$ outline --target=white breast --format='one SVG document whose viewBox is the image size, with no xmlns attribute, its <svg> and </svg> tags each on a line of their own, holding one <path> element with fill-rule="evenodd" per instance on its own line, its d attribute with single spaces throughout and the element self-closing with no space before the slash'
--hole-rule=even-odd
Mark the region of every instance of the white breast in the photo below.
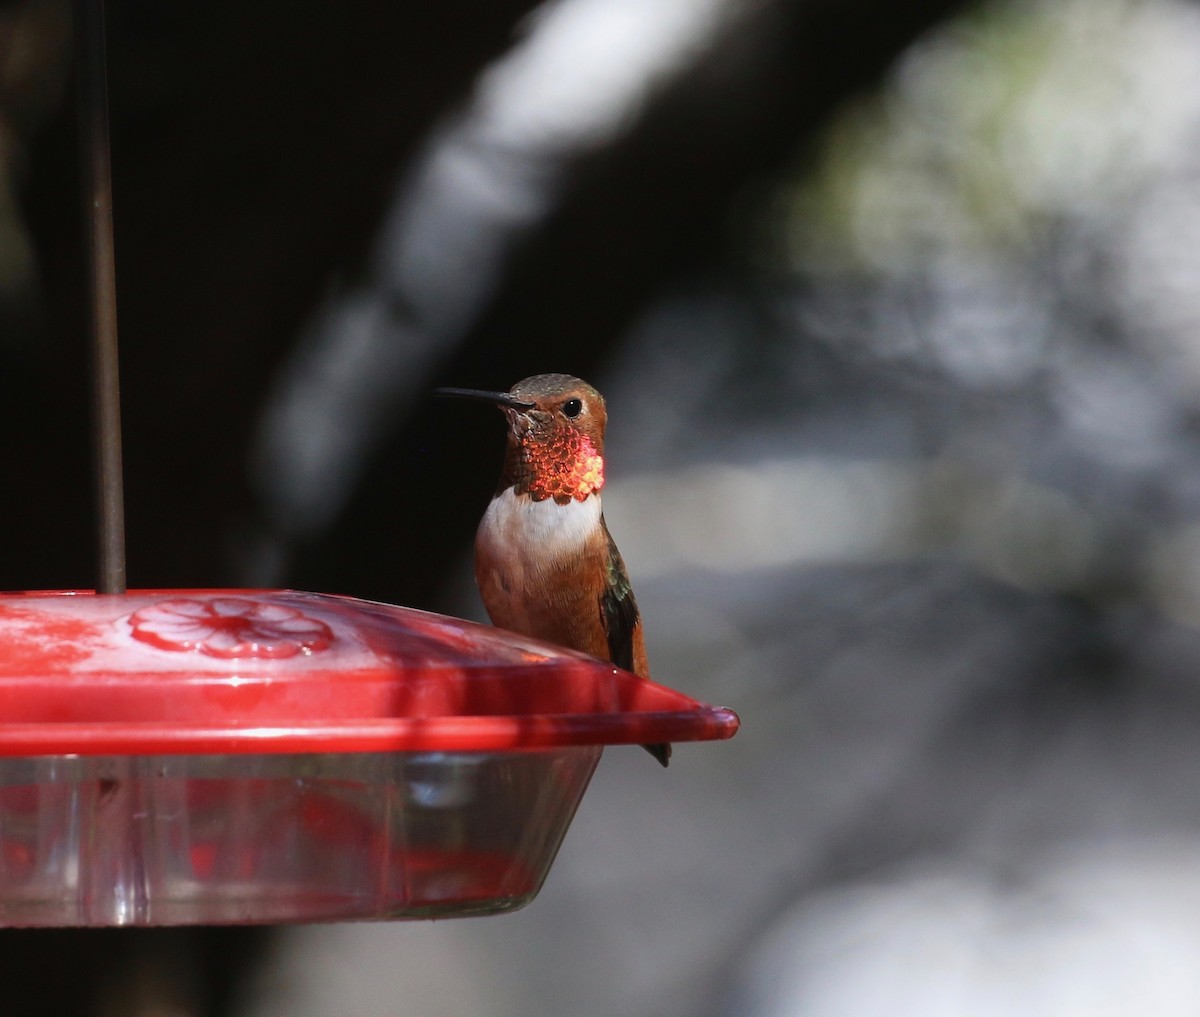
<svg viewBox="0 0 1200 1017">
<path fill-rule="evenodd" d="M 476 578 L 487 611 L 494 625 L 529 635 L 543 635 L 534 619 L 538 596 L 544 595 L 546 581 L 542 569 L 581 550 L 600 523 L 601 505 L 598 493 L 562 506 L 551 499 L 535 502 L 528 495 L 517 496 L 511 487 L 493 499 L 485 513 L 476 536 Z"/>
<path fill-rule="evenodd" d="M 526 495 L 517 496 L 511 486 L 491 501 L 480 524 L 477 539 L 493 557 L 505 558 L 520 557 L 536 549 L 538 554 L 553 559 L 576 550 L 583 545 L 599 523 L 601 512 L 601 499 L 597 492 L 582 501 L 573 500 L 563 506 L 552 499 L 536 501 Z"/>
</svg>

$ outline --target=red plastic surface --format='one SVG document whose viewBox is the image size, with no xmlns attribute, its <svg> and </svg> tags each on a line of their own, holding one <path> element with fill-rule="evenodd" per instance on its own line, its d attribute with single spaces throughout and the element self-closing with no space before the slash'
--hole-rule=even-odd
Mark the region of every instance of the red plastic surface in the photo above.
<svg viewBox="0 0 1200 1017">
<path fill-rule="evenodd" d="M 591 658 L 506 632 L 438 615 L 343 597 L 289 591 L 177 590 L 108 595 L 77 593 L 0 594 L 0 756 L 225 754 L 463 751 L 723 739 L 735 734 L 739 721 L 731 710 L 712 707 Z"/>
</svg>

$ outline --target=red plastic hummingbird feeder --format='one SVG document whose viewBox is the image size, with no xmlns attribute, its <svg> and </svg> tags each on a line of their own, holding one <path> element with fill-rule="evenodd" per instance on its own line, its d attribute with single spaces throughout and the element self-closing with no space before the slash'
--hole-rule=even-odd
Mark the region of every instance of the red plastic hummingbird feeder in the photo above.
<svg viewBox="0 0 1200 1017">
<path fill-rule="evenodd" d="M 605 746 L 729 738 L 737 731 L 737 716 L 575 652 L 457 619 L 344 597 L 276 590 L 125 591 L 116 346 L 102 18 L 100 0 L 76 0 L 77 60 L 91 247 L 101 565 L 100 592 L 0 593 L 0 926 L 112 926 L 274 922 L 454 916 L 512 911 L 536 896 Z"/>
</svg>

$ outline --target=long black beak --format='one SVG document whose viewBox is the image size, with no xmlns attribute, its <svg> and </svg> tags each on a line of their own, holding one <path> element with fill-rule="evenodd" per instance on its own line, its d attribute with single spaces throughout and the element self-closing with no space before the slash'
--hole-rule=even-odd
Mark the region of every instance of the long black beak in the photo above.
<svg viewBox="0 0 1200 1017">
<path fill-rule="evenodd" d="M 520 410 L 532 409 L 537 404 L 520 400 L 508 393 L 458 388 L 448 388 L 444 387 L 435 389 L 432 393 L 436 396 L 471 399 Z"/>
</svg>

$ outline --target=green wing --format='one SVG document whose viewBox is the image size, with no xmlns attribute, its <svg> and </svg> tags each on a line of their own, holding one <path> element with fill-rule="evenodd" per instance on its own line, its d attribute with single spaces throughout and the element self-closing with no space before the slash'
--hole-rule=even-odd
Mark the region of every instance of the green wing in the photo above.
<svg viewBox="0 0 1200 1017">
<path fill-rule="evenodd" d="M 606 585 L 600 597 L 600 610 L 606 636 L 610 660 L 617 666 L 629 671 L 634 671 L 634 655 L 633 650 L 634 632 L 641 619 L 623 561 L 605 526 L 605 534 L 608 546 Z"/>
<path fill-rule="evenodd" d="M 599 600 L 601 618 L 605 631 L 610 660 L 615 665 L 629 671 L 634 671 L 634 637 L 640 622 L 640 615 L 622 559 L 605 525 L 604 531 L 607 542 L 606 584 Z M 642 745 L 664 767 L 668 766 L 671 755 L 671 745 L 663 743 Z"/>
</svg>

